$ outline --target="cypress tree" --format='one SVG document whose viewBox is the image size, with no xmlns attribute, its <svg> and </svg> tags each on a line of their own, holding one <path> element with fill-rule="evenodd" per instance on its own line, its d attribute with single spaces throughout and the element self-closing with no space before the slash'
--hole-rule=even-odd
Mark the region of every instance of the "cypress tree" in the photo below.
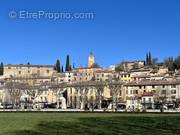
<svg viewBox="0 0 180 135">
<path fill-rule="evenodd" d="M 150 64 L 149 63 L 148 60 L 149 62 L 149 57 L 147 52 L 146 54 L 146 65 Z"/>
<path fill-rule="evenodd" d="M 70 59 L 69 55 L 67 55 L 66 60 L 66 67 L 65 71 L 70 71 Z"/>
<path fill-rule="evenodd" d="M 4 67 L 3 62 L 1 62 L 0 67 L 0 75 L 3 75 L 4 73 Z"/>
<path fill-rule="evenodd" d="M 56 62 L 56 70 L 59 74 L 61 71 L 60 60 L 58 59 Z"/>
<path fill-rule="evenodd" d="M 75 64 L 73 64 L 73 69 L 75 69 Z"/>
<path fill-rule="evenodd" d="M 153 64 L 152 63 L 151 52 L 149 52 L 149 65 Z"/>
<path fill-rule="evenodd" d="M 63 66 L 62 64 L 61 72 L 64 72 Z"/>
<path fill-rule="evenodd" d="M 146 53 L 146 65 L 152 65 L 152 61 L 151 52 L 147 52 L 149 53 Z"/>
</svg>

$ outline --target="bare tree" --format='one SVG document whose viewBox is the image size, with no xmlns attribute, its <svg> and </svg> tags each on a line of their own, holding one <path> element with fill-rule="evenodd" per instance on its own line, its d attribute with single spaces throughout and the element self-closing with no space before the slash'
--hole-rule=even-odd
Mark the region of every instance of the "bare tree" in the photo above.
<svg viewBox="0 0 180 135">
<path fill-rule="evenodd" d="M 30 97 L 30 101 L 33 106 L 34 109 L 34 105 L 37 103 L 35 102 L 39 102 L 35 100 L 39 97 L 40 97 L 40 96 L 43 92 L 47 90 L 46 88 L 42 88 L 41 86 L 34 86 L 30 87 L 28 90 L 27 88 L 27 93 Z"/>
<path fill-rule="evenodd" d="M 13 107 L 21 105 L 20 104 L 20 98 L 22 94 L 22 90 L 23 91 L 26 89 L 27 85 L 27 84 L 16 82 L 11 82 L 13 81 L 9 82 L 6 83 L 4 88 L 6 88 L 4 89 L 8 91 L 6 92 L 10 95 L 11 101 L 11 102 L 13 105 Z"/>
<path fill-rule="evenodd" d="M 96 92 L 96 103 L 98 107 L 98 109 L 101 109 L 103 96 L 102 95 L 102 94 L 104 90 L 104 86 L 95 86 Z"/>
<path fill-rule="evenodd" d="M 107 83 L 107 87 L 110 89 L 112 97 L 112 109 L 116 109 L 117 109 L 117 106 L 119 101 L 117 100 L 120 98 L 118 98 L 120 94 L 121 90 L 121 82 L 118 80 L 120 79 L 114 76 L 112 76 L 110 77 L 109 78 L 106 83 Z M 116 108 L 114 106 L 115 103 L 116 107 Z"/>
</svg>

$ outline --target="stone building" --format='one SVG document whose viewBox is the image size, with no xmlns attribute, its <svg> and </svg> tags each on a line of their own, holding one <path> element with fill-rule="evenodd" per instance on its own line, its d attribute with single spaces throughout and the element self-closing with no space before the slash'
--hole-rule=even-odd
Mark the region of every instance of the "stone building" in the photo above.
<svg viewBox="0 0 180 135">
<path fill-rule="evenodd" d="M 124 71 L 129 71 L 133 69 L 139 69 L 144 67 L 145 65 L 145 61 L 125 61 L 121 63 L 122 67 Z"/>
<path fill-rule="evenodd" d="M 174 80 L 147 80 L 135 81 L 127 83 L 124 85 L 125 89 L 125 93 L 126 93 L 124 98 L 126 98 L 123 100 L 127 101 L 127 107 L 134 108 L 138 108 L 138 106 L 143 102 L 141 102 L 143 95 L 147 93 L 151 93 L 153 97 L 154 101 L 166 103 L 171 102 L 171 103 L 175 101 L 179 101 L 180 97 L 180 80 L 176 80 L 176 79 Z"/>
<path fill-rule="evenodd" d="M 0 103 L 4 102 L 3 101 L 4 97 L 9 100 L 11 94 L 6 86 L 9 83 L 13 93 L 18 89 L 15 84 L 21 84 L 22 88 L 19 90 L 21 95 L 16 95 L 21 99 L 17 99 L 24 104 L 25 107 L 25 102 L 33 103 L 36 107 L 39 106 L 42 108 L 46 106 L 64 109 L 68 108 L 81 109 L 92 109 L 96 108 L 100 109 L 105 108 L 110 108 L 106 106 L 111 104 L 111 108 L 115 108 L 120 103 L 124 104 L 128 110 L 128 108 L 133 110 L 143 108 L 156 108 L 158 103 L 160 102 L 164 104 L 171 104 L 175 102 L 180 103 L 180 71 L 170 72 L 169 73 L 168 69 L 162 66 L 160 67 L 151 67 L 145 66 L 143 61 L 127 62 L 122 63 L 124 69 L 122 72 L 121 70 L 117 72 L 114 67 L 109 68 L 105 69 L 98 66 L 95 62 L 95 58 L 92 53 L 91 53 L 88 59 L 88 67 L 75 68 L 70 71 L 66 72 L 57 73 L 53 65 L 32 65 L 28 64 L 14 65 L 5 65 L 4 70 L 4 75 L 0 77 Z"/>
<path fill-rule="evenodd" d="M 4 68 L 4 73 L 3 77 L 5 78 L 22 77 L 22 78 L 29 77 L 50 77 L 52 76 L 54 72 L 56 72 L 53 65 L 32 65 L 28 64 L 12 65 L 8 64 L 10 65 L 5 65 Z"/>
</svg>

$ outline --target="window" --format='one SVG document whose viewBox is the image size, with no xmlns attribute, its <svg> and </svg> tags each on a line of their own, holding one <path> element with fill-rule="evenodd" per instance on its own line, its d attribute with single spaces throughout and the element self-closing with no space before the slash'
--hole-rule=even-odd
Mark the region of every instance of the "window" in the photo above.
<svg viewBox="0 0 180 135">
<path fill-rule="evenodd" d="M 162 90 L 161 93 L 162 94 L 166 94 L 166 90 Z"/>
<path fill-rule="evenodd" d="M 176 88 L 176 85 L 171 85 L 171 88 Z"/>
<path fill-rule="evenodd" d="M 139 90 L 140 89 L 143 87 L 139 86 Z"/>
<path fill-rule="evenodd" d="M 126 90 L 126 94 L 128 94 L 128 90 Z"/>
<path fill-rule="evenodd" d="M 152 88 L 155 88 L 154 84 L 153 86 L 152 84 Z"/>
<path fill-rule="evenodd" d="M 137 94 L 137 90 L 133 90 L 133 94 Z"/>
<path fill-rule="evenodd" d="M 149 98 L 149 103 L 151 103 L 151 98 Z"/>
<path fill-rule="evenodd" d="M 3 83 L 5 82 L 1 82 L 1 85 L 5 84 Z"/>
<path fill-rule="evenodd" d="M 162 88 L 165 88 L 165 85 L 163 85 Z"/>
<path fill-rule="evenodd" d="M 47 70 L 46 72 L 49 73 L 51 71 Z"/>
<path fill-rule="evenodd" d="M 156 90 L 153 90 L 150 92 L 155 93 L 156 93 Z"/>
<path fill-rule="evenodd" d="M 21 74 L 21 71 L 19 71 L 19 74 Z"/>
<path fill-rule="evenodd" d="M 176 94 L 176 90 L 171 90 L 171 94 Z"/>
<path fill-rule="evenodd" d="M 120 97 L 122 94 L 121 89 L 119 92 Z"/>
<path fill-rule="evenodd" d="M 143 102 L 145 103 L 145 98 L 143 98 Z"/>
<path fill-rule="evenodd" d="M 111 90 L 110 92 L 110 96 L 114 95 L 113 94 Z"/>
<path fill-rule="evenodd" d="M 138 94 L 138 90 L 135 90 L 135 94 Z"/>
<path fill-rule="evenodd" d="M 70 88 L 70 94 L 72 94 L 72 88 Z"/>
<path fill-rule="evenodd" d="M 8 67 L 8 69 L 11 69 L 11 67 Z"/>
<path fill-rule="evenodd" d="M 130 74 L 127 76 L 130 77 Z"/>
</svg>

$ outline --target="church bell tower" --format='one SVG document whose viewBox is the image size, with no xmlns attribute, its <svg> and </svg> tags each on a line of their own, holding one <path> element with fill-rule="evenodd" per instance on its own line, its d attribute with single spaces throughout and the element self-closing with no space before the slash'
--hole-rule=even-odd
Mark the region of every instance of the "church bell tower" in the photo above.
<svg viewBox="0 0 180 135">
<path fill-rule="evenodd" d="M 88 67 L 92 67 L 93 66 L 95 62 L 95 58 L 92 52 L 91 52 L 88 58 Z"/>
</svg>

